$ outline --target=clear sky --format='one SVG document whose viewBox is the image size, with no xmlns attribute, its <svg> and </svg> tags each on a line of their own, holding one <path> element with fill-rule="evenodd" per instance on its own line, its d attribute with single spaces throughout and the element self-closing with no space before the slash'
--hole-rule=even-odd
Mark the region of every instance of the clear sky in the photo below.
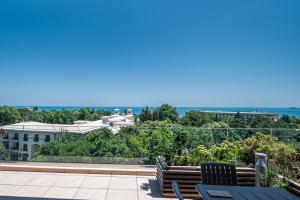
<svg viewBox="0 0 300 200">
<path fill-rule="evenodd" d="M 265 106 L 271 107 L 300 106 L 300 0 L 207 0 L 112 0 L 106 1 L 78 0 L 1 0 L 0 8 L 0 105 L 35 105 L 122 106 L 154 106 L 164 103 L 170 103 L 177 106 Z"/>
</svg>

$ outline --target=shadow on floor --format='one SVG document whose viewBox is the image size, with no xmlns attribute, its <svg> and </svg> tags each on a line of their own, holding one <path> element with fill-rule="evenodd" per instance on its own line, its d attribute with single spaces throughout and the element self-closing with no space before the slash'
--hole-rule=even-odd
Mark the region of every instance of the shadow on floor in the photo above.
<svg viewBox="0 0 300 200">
<path fill-rule="evenodd" d="M 141 187 L 140 189 L 146 191 L 147 193 L 147 195 L 151 196 L 153 198 L 162 198 L 161 192 L 160 192 L 159 188 L 158 181 L 154 179 L 149 179 L 148 182 L 150 183 L 144 183 Z"/>
</svg>

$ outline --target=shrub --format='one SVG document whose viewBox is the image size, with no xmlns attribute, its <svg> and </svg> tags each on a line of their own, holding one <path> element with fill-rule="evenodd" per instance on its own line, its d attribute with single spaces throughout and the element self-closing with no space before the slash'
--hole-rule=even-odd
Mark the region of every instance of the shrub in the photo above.
<svg viewBox="0 0 300 200">
<path fill-rule="evenodd" d="M 268 160 L 274 161 L 277 165 L 282 165 L 282 166 L 291 161 L 293 157 L 296 152 L 294 148 L 290 145 L 278 141 L 278 138 L 272 136 L 259 133 L 257 133 L 257 134 L 243 141 L 241 151 L 242 149 L 242 159 L 245 163 L 249 164 L 254 165 L 255 159 L 254 155 L 256 152 L 265 153 L 267 154 L 268 158 Z"/>
</svg>

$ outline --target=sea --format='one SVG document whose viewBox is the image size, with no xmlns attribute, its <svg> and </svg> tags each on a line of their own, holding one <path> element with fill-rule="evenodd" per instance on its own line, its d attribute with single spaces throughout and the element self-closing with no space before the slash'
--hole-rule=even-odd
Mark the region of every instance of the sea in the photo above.
<svg viewBox="0 0 300 200">
<path fill-rule="evenodd" d="M 261 112 L 265 113 L 269 112 L 273 112 L 278 114 L 278 116 L 288 115 L 293 116 L 300 118 L 300 108 L 293 108 L 295 107 L 287 108 L 257 107 L 177 107 L 177 110 L 180 116 L 184 116 L 186 112 L 193 111 L 191 110 L 208 111 L 212 111 L 233 112 Z M 120 109 L 121 110 L 125 110 L 129 108 L 133 109 L 134 114 L 140 114 L 144 107 L 129 107 L 121 106 L 123 107 L 113 106 L 106 107 L 92 106 L 87 106 L 91 109 L 98 110 L 105 110 L 112 111 L 116 108 Z M 38 109 L 47 111 L 54 110 L 78 110 L 82 108 L 82 106 L 38 106 Z M 28 108 L 28 107 L 32 108 L 35 106 L 16 106 L 14 107 L 23 108 Z M 155 107 L 149 107 L 150 110 L 153 111 L 157 108 Z"/>
</svg>

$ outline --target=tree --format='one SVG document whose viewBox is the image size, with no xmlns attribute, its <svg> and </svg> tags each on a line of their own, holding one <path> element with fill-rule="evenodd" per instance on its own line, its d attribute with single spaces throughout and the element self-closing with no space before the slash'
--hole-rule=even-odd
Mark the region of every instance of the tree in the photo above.
<svg viewBox="0 0 300 200">
<path fill-rule="evenodd" d="M 208 123 L 202 126 L 204 132 L 211 132 L 212 136 L 213 136 L 214 142 L 215 144 L 219 144 L 224 141 L 226 140 L 233 141 L 238 140 L 240 139 L 240 135 L 234 131 L 230 130 L 230 128 L 228 124 L 223 122 L 211 122 L 213 123 Z"/>
<path fill-rule="evenodd" d="M 156 120 L 163 121 L 165 120 L 171 123 L 175 123 L 179 122 L 179 115 L 175 107 L 172 106 L 168 104 L 164 104 L 159 107 L 153 112 L 153 119 Z"/>
<path fill-rule="evenodd" d="M 272 128 L 274 126 L 274 122 L 269 117 L 263 116 L 259 116 L 259 115 L 250 120 L 249 125 L 253 128 Z"/>
<path fill-rule="evenodd" d="M 79 120 L 91 120 L 92 116 L 91 115 L 90 109 L 88 108 L 81 108 L 79 112 Z"/>
<path fill-rule="evenodd" d="M 248 138 L 243 141 L 242 144 L 243 161 L 246 163 L 250 164 L 254 164 L 255 161 L 253 156 L 256 152 L 265 153 L 268 155 L 268 159 L 274 161 L 278 165 L 282 166 L 289 162 L 291 162 L 296 152 L 294 148 L 292 146 L 279 141 L 278 138 L 274 137 L 270 135 L 266 135 L 261 133 L 257 133 L 256 135 Z"/>
<path fill-rule="evenodd" d="M 20 121 L 21 120 L 21 116 L 19 111 L 15 108 L 5 106 L 0 108 L 0 125 L 7 125 L 16 123 Z"/>
<path fill-rule="evenodd" d="M 142 111 L 140 115 L 139 116 L 140 121 L 142 122 L 149 121 L 153 120 L 153 116 L 151 111 L 149 109 L 147 105 Z"/>
<path fill-rule="evenodd" d="M 232 120 L 230 120 L 230 124 L 229 124 L 231 128 L 246 128 L 246 122 L 245 120 L 239 112 L 238 113 L 237 112 Z"/>
<path fill-rule="evenodd" d="M 212 115 L 204 112 L 203 111 L 199 111 L 193 110 L 194 111 L 187 112 L 181 119 L 181 124 L 185 126 L 191 126 L 200 127 L 205 124 L 209 123 L 213 121 L 212 119 Z"/>
<path fill-rule="evenodd" d="M 185 130 L 178 130 L 176 131 L 175 131 L 174 148 L 174 150 L 177 156 L 181 156 L 185 146 L 187 142 L 187 138 L 188 132 Z"/>
</svg>

